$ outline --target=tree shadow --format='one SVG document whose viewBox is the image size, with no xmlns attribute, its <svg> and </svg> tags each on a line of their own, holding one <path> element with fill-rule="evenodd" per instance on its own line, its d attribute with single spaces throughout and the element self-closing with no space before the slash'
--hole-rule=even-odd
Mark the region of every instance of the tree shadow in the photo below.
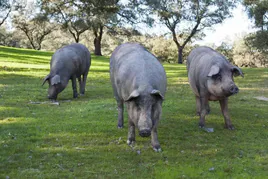
<svg viewBox="0 0 268 179">
<path fill-rule="evenodd" d="M 51 57 L 54 52 L 39 51 L 30 49 L 24 49 L 16 48 L 6 47 L 0 46 L 1 52 L 10 54 L 10 53 L 14 54 L 18 54 L 16 55 L 18 56 L 22 54 L 24 54 L 30 56 L 36 56 Z"/>
<path fill-rule="evenodd" d="M 13 62 L 25 64 L 48 64 L 50 63 L 50 59 L 37 57 L 35 56 L 19 55 L 13 54 L 15 55 L 11 54 L 0 54 L 0 57 L 4 59 L 8 59 L 5 61 L 9 63 Z"/>
</svg>

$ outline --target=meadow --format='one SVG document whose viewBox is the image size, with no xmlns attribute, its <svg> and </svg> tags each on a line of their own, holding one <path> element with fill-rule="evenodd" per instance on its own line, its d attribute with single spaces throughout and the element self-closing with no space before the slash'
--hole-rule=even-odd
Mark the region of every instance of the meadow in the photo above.
<svg viewBox="0 0 268 179">
<path fill-rule="evenodd" d="M 48 84 L 42 85 L 43 79 L 49 72 L 49 64 L 52 52 L 39 51 L 11 48 L 0 46 L 0 178 L 21 178 L 128 178 L 264 178 L 268 176 L 268 102 L 256 99 L 258 96 L 268 97 L 268 68 L 242 68 L 246 77 L 236 77 L 235 81 L 241 91 L 229 99 L 230 114 L 235 130 L 231 131 L 224 128 L 224 121 L 218 102 L 210 102 L 211 112 L 206 119 L 206 126 L 215 129 L 210 133 L 198 128 L 199 117 L 195 115 L 195 99 L 188 83 L 185 65 L 163 63 L 168 79 L 168 86 L 163 108 L 163 114 L 158 129 L 159 142 L 163 151 L 158 154 L 151 149 L 150 138 L 144 138 L 137 136 L 135 146 L 131 147 L 126 144 L 128 127 L 117 129 L 117 115 L 116 102 L 113 96 L 109 75 L 109 57 L 99 57 L 92 55 L 92 63 L 88 77 L 85 95 L 73 100 L 71 83 L 58 97 L 59 105 L 51 104 L 46 97 Z M 125 124 L 127 124 L 127 111 L 125 111 Z"/>
</svg>

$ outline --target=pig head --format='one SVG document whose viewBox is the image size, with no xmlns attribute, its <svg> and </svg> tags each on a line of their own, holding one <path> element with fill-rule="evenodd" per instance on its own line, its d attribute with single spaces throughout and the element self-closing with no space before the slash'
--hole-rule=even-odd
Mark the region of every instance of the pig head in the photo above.
<svg viewBox="0 0 268 179">
<path fill-rule="evenodd" d="M 129 117 L 138 129 L 140 137 L 149 137 L 153 128 L 154 124 L 156 124 L 158 118 L 161 113 L 162 109 L 161 106 L 164 99 L 164 98 L 159 90 L 154 89 L 152 90 L 148 90 L 144 91 L 134 90 L 130 95 L 125 101 L 127 104 L 128 113 Z"/>
<path fill-rule="evenodd" d="M 210 94 L 210 100 L 216 99 L 215 100 L 226 97 L 228 97 L 239 92 L 239 90 L 235 83 L 234 84 L 233 76 L 243 75 L 242 71 L 237 67 L 230 64 L 225 65 L 221 64 L 216 64 L 212 65 L 207 76 L 207 89 Z"/>
<path fill-rule="evenodd" d="M 64 79 L 66 78 L 61 78 L 58 74 L 56 75 L 52 75 L 50 74 L 45 77 L 42 85 L 44 85 L 44 84 L 47 80 L 49 84 L 48 93 L 48 99 L 56 100 L 59 93 L 63 91 L 67 85 L 68 84 L 68 80 Z"/>
</svg>

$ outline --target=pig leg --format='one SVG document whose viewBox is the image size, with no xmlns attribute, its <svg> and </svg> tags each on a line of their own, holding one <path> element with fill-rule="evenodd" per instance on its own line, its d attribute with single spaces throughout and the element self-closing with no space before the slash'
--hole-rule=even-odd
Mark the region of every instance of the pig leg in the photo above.
<svg viewBox="0 0 268 179">
<path fill-rule="evenodd" d="M 83 73 L 83 77 L 82 80 L 80 84 L 80 94 L 84 95 L 85 94 L 85 90 L 87 75 L 88 73 L 84 74 Z"/>
<path fill-rule="evenodd" d="M 133 145 L 135 141 L 135 125 L 134 124 L 130 119 L 128 123 L 129 127 L 128 132 L 128 137 L 127 144 L 129 145 Z"/>
<path fill-rule="evenodd" d="M 199 127 L 203 128 L 205 125 L 205 117 L 207 113 L 208 103 L 208 98 L 206 97 L 201 97 L 200 100 L 201 104 L 200 119 L 199 123 Z"/>
<path fill-rule="evenodd" d="M 81 76 L 78 76 L 78 80 L 80 89 L 80 94 L 82 94 L 81 91 L 82 86 L 81 82 L 82 84 L 81 80 Z"/>
<path fill-rule="evenodd" d="M 230 117 L 228 110 L 228 98 L 226 98 L 219 101 L 220 102 L 221 110 L 225 120 L 225 128 L 229 129 L 230 130 L 234 130 L 234 127 L 231 122 Z"/>
<path fill-rule="evenodd" d="M 196 106 L 196 115 L 199 116 L 200 116 L 200 112 L 201 108 L 200 98 L 197 96 L 195 96 Z M 210 113 L 210 108 L 208 103 L 206 106 L 207 115 L 208 114 Z"/>
<path fill-rule="evenodd" d="M 155 123 L 152 129 L 151 136 L 151 143 L 154 151 L 159 152 L 161 151 L 161 149 L 158 139 L 157 129 L 158 119 L 155 121 Z"/>
<path fill-rule="evenodd" d="M 199 116 L 200 116 L 201 106 L 200 97 L 196 96 L 196 115 Z M 206 114 L 209 114 L 210 112 L 210 108 L 208 103 L 206 106 Z"/>
<path fill-rule="evenodd" d="M 200 98 L 197 96 L 195 96 L 196 100 L 196 113 L 199 117 L 200 115 L 200 109 L 201 111 L 200 106 L 201 106 L 200 102 Z"/>
<path fill-rule="evenodd" d="M 117 100 L 118 112 L 118 128 L 123 128 L 124 122 L 123 116 L 124 108 L 124 104 L 122 100 L 118 99 L 115 100 Z"/>
<path fill-rule="evenodd" d="M 116 87 L 112 81 L 113 90 L 114 94 L 114 96 L 117 102 L 118 118 L 118 123 L 117 127 L 119 128 L 123 128 L 124 123 L 124 119 L 123 115 L 124 111 L 124 101 L 120 98 L 116 89 Z"/>
<path fill-rule="evenodd" d="M 206 110 L 207 114 L 210 114 L 210 109 L 209 102 L 206 107 Z"/>
<path fill-rule="evenodd" d="M 151 133 L 151 143 L 154 151 L 159 152 L 161 151 L 160 142 L 159 144 L 157 130 L 158 122 L 160 119 L 162 111 L 162 107 L 160 103 L 157 103 L 153 110 L 154 111 L 153 114 L 153 127 Z"/>
<path fill-rule="evenodd" d="M 76 80 L 76 76 L 74 74 L 71 78 L 72 82 L 73 94 L 73 98 L 77 98 L 78 97 L 77 90 Z"/>
</svg>

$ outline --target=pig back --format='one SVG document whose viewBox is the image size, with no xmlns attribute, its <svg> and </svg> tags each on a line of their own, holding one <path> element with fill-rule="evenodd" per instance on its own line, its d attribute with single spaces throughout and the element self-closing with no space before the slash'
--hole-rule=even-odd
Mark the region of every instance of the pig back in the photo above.
<svg viewBox="0 0 268 179">
<path fill-rule="evenodd" d="M 55 52 L 52 57 L 51 64 L 50 62 L 51 70 L 51 71 L 57 74 L 60 73 L 68 74 L 71 76 L 72 74 L 76 74 L 78 76 L 86 73 L 89 69 L 91 63 L 91 59 L 89 50 L 83 45 L 78 43 L 74 43 L 63 47 Z"/>
<path fill-rule="evenodd" d="M 225 59 L 225 57 L 220 54 L 216 51 L 208 47 L 203 46 L 205 47 L 198 47 L 192 50 L 189 55 L 187 59 L 187 65 L 188 79 L 191 87 L 196 95 L 199 96 L 199 92 L 200 88 L 204 88 L 206 87 L 207 77 L 211 67 L 216 64 L 218 64 L 218 66 L 228 66 L 229 62 Z"/>
<path fill-rule="evenodd" d="M 116 48 L 112 54 L 110 61 L 110 73 L 111 81 L 118 94 L 120 98 L 125 99 L 130 95 L 133 90 L 139 89 L 139 91 L 145 91 L 152 92 L 149 90 L 155 89 L 159 90 L 164 96 L 166 89 L 166 75 L 163 67 L 153 54 L 147 51 L 144 47 L 137 43 L 128 43 L 120 45 Z"/>
</svg>

